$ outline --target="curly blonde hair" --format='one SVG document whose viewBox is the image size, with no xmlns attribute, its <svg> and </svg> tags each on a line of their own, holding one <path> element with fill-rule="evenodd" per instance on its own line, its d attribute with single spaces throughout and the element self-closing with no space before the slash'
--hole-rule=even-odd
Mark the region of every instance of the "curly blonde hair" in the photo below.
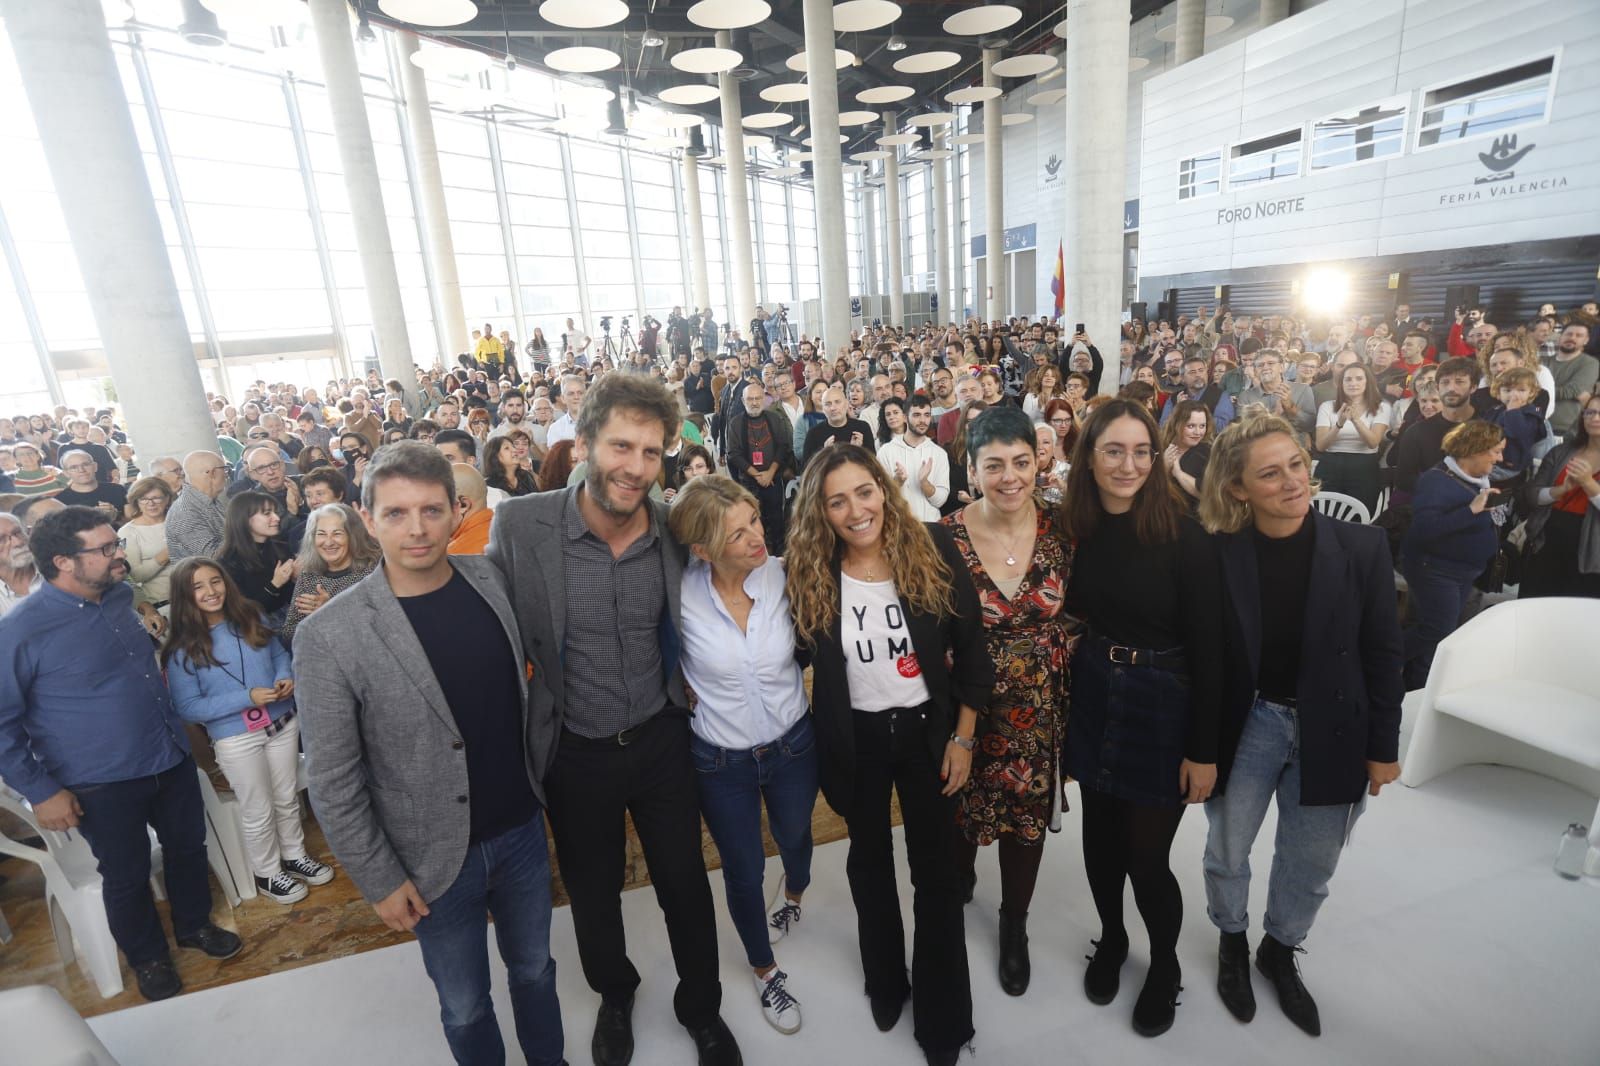
<svg viewBox="0 0 1600 1066">
<path fill-rule="evenodd" d="M 872 477 L 882 496 L 882 547 L 896 588 L 914 611 L 946 617 L 954 613 L 953 574 L 938 551 L 927 529 L 912 515 L 900 490 L 889 482 L 887 472 L 871 453 L 854 445 L 838 444 L 825 449 L 807 465 L 798 488 L 786 540 L 786 583 L 798 639 L 814 647 L 818 636 L 830 630 L 839 612 L 840 591 L 833 564 L 842 549 L 827 516 L 823 484 L 830 474 L 846 465 L 858 466 Z"/>
<path fill-rule="evenodd" d="M 1280 416 L 1265 414 L 1231 423 L 1214 441 L 1201 489 L 1198 518 L 1209 533 L 1235 533 L 1252 523 L 1252 513 L 1249 503 L 1235 498 L 1229 489 L 1242 487 L 1245 468 L 1253 445 L 1264 438 L 1280 434 L 1286 437 L 1299 448 L 1303 460 L 1310 468 L 1310 458 L 1292 425 Z M 1310 483 L 1312 495 L 1320 489 L 1320 482 L 1313 478 Z"/>
</svg>

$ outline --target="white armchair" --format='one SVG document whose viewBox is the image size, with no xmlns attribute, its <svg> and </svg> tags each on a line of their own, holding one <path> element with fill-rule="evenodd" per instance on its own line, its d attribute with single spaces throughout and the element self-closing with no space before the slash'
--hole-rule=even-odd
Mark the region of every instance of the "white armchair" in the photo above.
<svg viewBox="0 0 1600 1066">
<path fill-rule="evenodd" d="M 1413 788 L 1462 765 L 1492 763 L 1513 766 L 1560 780 L 1592 795 L 1600 796 L 1600 691 L 1593 678 L 1593 637 L 1600 629 L 1600 601 L 1575 597 L 1506 601 L 1485 610 L 1440 643 L 1423 696 L 1403 767 L 1402 782 Z"/>
<path fill-rule="evenodd" d="M 84 1021 L 54 988 L 35 985 L 0 992 L 0 1031 L 5 1034 L 5 1061 L 40 1066 L 118 1066 L 117 1062 Z"/>
</svg>

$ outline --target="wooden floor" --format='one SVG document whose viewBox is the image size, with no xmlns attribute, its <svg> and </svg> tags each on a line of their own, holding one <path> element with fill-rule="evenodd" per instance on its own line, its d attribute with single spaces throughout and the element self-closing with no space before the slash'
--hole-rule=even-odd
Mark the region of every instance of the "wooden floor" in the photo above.
<svg viewBox="0 0 1600 1066">
<path fill-rule="evenodd" d="M 216 891 L 213 917 L 218 925 L 238 932 L 245 943 L 241 954 L 221 962 L 191 950 L 176 950 L 174 956 L 186 991 L 209 988 L 404 942 L 412 937 L 388 930 L 342 872 L 329 885 L 313 888 L 305 900 L 288 907 L 258 897 L 230 910 Z M 62 964 L 43 904 L 43 878 L 37 866 L 12 858 L 0 858 L 0 907 L 14 932 L 13 942 L 0 946 L 0 989 L 39 984 L 55 987 L 85 1018 L 142 1003 L 130 971 L 123 965 L 124 993 L 105 1000 L 81 967 Z M 845 838 L 844 823 L 819 796 L 813 818 L 814 840 L 818 845 Z M 630 825 L 625 886 L 635 889 L 649 884 L 647 867 Z M 307 848 L 311 855 L 338 867 L 314 818 L 306 821 Z M 714 845 L 706 835 L 702 841 L 708 869 L 720 866 Z M 568 902 L 557 871 L 553 894 L 558 907 Z M 775 845 L 767 836 L 767 855 L 776 855 Z M 714 893 L 719 909 L 725 905 L 719 889 Z M 19 827 L 10 823 L 3 830 L 14 833 Z M 167 904 L 157 903 L 165 921 Z"/>
</svg>

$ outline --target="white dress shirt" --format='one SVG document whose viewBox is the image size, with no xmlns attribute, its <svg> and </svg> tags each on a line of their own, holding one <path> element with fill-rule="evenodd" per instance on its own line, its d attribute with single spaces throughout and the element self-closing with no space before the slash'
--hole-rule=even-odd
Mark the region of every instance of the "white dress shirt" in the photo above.
<svg viewBox="0 0 1600 1066">
<path fill-rule="evenodd" d="M 576 422 L 569 414 L 563 413 L 549 424 L 546 436 L 547 448 L 563 440 L 575 440 L 576 430 Z"/>
<path fill-rule="evenodd" d="M 914 517 L 923 522 L 939 521 L 940 516 L 939 507 L 947 500 L 950 490 L 949 456 L 932 438 L 925 438 L 915 447 L 907 445 L 902 434 L 879 446 L 877 456 L 891 477 L 895 476 L 896 463 L 904 467 L 907 476 L 900 487 Z M 920 471 L 924 460 L 932 460 L 928 479 L 934 488 L 932 496 L 924 495 L 920 481 Z"/>
<path fill-rule="evenodd" d="M 690 723 L 695 734 L 712 746 L 745 751 L 774 741 L 788 733 L 808 710 L 800 668 L 794 659 L 795 641 L 782 559 L 771 556 L 745 579 L 744 590 L 754 602 L 742 632 L 712 586 L 712 570 L 708 563 L 694 558 L 685 570 L 681 592 L 683 653 L 682 664 L 686 680 L 698 699 Z"/>
</svg>

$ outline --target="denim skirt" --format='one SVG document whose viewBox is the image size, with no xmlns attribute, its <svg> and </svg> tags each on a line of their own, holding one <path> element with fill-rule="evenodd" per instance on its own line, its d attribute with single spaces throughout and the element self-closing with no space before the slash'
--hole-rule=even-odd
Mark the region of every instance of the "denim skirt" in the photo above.
<svg viewBox="0 0 1600 1066">
<path fill-rule="evenodd" d="M 1179 779 L 1190 724 L 1189 683 L 1186 676 L 1152 666 L 1119 665 L 1108 657 L 1113 642 L 1097 636 L 1085 636 L 1074 652 L 1070 709 L 1063 747 L 1063 764 L 1068 774 L 1082 785 L 1126 801 L 1149 806 L 1181 806 Z"/>
</svg>

